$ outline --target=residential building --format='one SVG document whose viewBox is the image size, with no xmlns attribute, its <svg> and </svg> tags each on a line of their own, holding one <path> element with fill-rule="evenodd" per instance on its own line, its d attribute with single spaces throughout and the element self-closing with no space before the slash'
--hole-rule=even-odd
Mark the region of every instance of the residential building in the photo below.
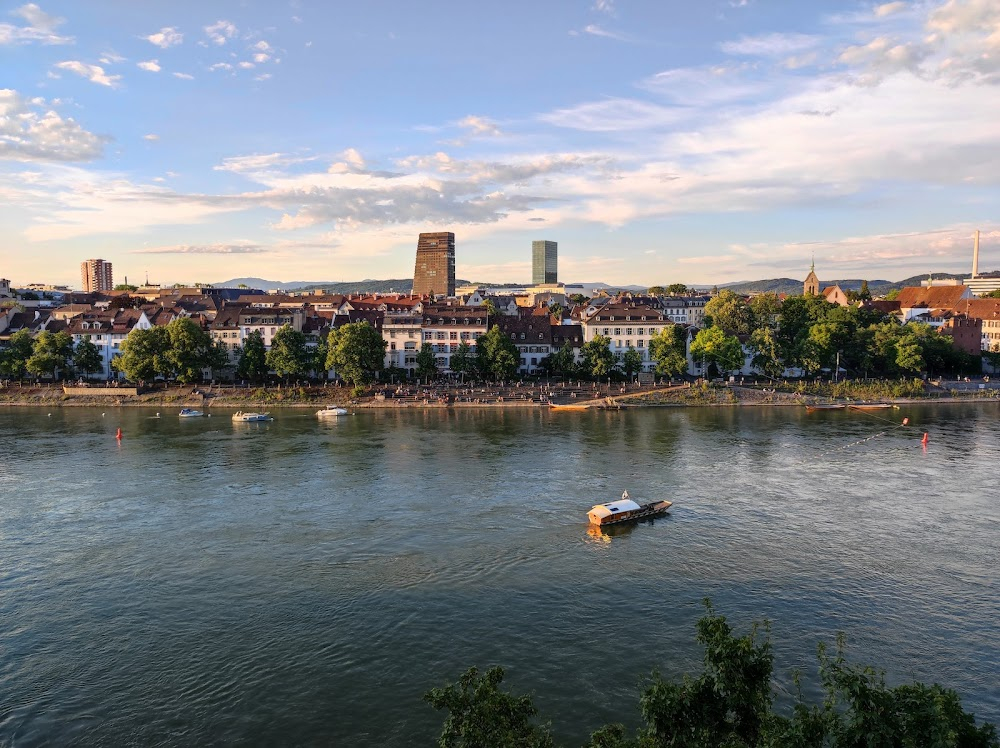
<svg viewBox="0 0 1000 748">
<path fill-rule="evenodd" d="M 904 287 L 900 292 L 896 300 L 899 304 L 900 309 L 899 316 L 903 323 L 922 316 L 926 316 L 935 310 L 939 310 L 947 312 L 954 311 L 962 301 L 973 298 L 969 288 L 963 284 L 957 286 Z"/>
<path fill-rule="evenodd" d="M 416 295 L 441 296 L 451 297 L 455 295 L 455 234 L 450 232 L 419 233 L 415 264 L 412 294 Z"/>
<path fill-rule="evenodd" d="M 557 254 L 558 246 L 556 241 L 537 240 L 532 242 L 532 285 L 557 284 Z"/>
<path fill-rule="evenodd" d="M 845 292 L 838 285 L 834 285 L 823 288 L 820 295 L 828 302 L 843 307 L 849 306 L 850 302 Z"/>
<path fill-rule="evenodd" d="M 590 342 L 599 334 L 610 339 L 609 346 L 613 353 L 620 357 L 629 348 L 634 348 L 642 355 L 643 371 L 649 371 L 655 368 L 655 363 L 649 356 L 649 338 L 665 329 L 672 329 L 675 324 L 661 309 L 648 304 L 631 304 L 614 301 L 603 305 L 584 317 L 581 322 L 583 331 L 584 342 Z"/>
<path fill-rule="evenodd" d="M 246 307 L 242 309 L 239 316 L 240 336 L 239 340 L 245 340 L 252 332 L 256 331 L 260 333 L 266 348 L 270 348 L 273 337 L 280 328 L 287 324 L 298 333 L 302 331 L 306 315 L 305 304 L 297 308 L 281 307 Z"/>
<path fill-rule="evenodd" d="M 87 292 L 107 292 L 113 289 L 112 263 L 101 259 L 89 259 L 81 263 L 82 291 Z"/>
<path fill-rule="evenodd" d="M 685 296 L 667 296 L 659 297 L 658 302 L 665 316 L 674 323 L 696 327 L 701 327 L 704 322 L 704 309 L 711 297 L 707 295 L 689 295 Z"/>
<path fill-rule="evenodd" d="M 10 298 L 14 296 L 11 289 L 11 281 L 4 278 L 0 278 L 0 298 Z"/>
</svg>

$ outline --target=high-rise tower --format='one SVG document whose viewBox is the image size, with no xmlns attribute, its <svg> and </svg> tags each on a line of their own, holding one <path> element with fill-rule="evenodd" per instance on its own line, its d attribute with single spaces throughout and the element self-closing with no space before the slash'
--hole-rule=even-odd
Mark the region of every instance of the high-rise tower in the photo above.
<svg viewBox="0 0 1000 748">
<path fill-rule="evenodd" d="M 438 295 L 455 296 L 455 234 L 450 232 L 419 233 L 414 274 L 413 295 Z"/>
<path fill-rule="evenodd" d="M 537 240 L 532 242 L 532 281 L 533 285 L 557 283 L 557 242 L 544 240 Z"/>
<path fill-rule="evenodd" d="M 81 263 L 82 288 L 85 292 L 108 291 L 113 290 L 112 263 L 101 259 L 90 259 Z"/>
</svg>

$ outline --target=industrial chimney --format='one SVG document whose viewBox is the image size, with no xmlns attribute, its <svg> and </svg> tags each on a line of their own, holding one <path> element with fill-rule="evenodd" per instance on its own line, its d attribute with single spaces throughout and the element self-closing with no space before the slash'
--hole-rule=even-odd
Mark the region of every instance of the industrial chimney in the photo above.
<svg viewBox="0 0 1000 748">
<path fill-rule="evenodd" d="M 972 278 L 977 277 L 978 273 L 979 245 L 980 235 L 980 231 L 976 229 L 974 241 L 974 246 L 972 270 Z"/>
</svg>

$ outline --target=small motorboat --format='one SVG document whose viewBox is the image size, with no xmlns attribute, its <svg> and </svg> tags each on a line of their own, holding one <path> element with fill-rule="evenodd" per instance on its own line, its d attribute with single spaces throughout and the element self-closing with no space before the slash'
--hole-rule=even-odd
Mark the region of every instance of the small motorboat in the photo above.
<svg viewBox="0 0 1000 748">
<path fill-rule="evenodd" d="M 811 405 L 807 405 L 806 409 L 808 413 L 823 410 L 841 410 L 847 407 L 845 404 L 815 404 Z"/>
<path fill-rule="evenodd" d="M 590 405 L 584 404 L 560 404 L 550 403 L 550 409 L 554 411 L 581 411 L 590 409 Z"/>
<path fill-rule="evenodd" d="M 873 403 L 871 404 L 853 404 L 848 406 L 849 409 L 863 411 L 883 410 L 897 408 L 899 407 L 889 403 Z"/>
<path fill-rule="evenodd" d="M 349 415 L 348 409 L 331 405 L 328 405 L 316 412 L 316 416 L 320 418 L 329 417 L 336 417 Z"/>
<path fill-rule="evenodd" d="M 205 414 L 203 412 L 195 409 L 183 408 L 178 415 L 182 418 L 201 417 Z"/>
<path fill-rule="evenodd" d="M 233 414 L 232 419 L 235 422 L 244 422 L 242 423 L 271 421 L 273 419 L 268 413 L 246 412 L 239 411 Z"/>
<path fill-rule="evenodd" d="M 653 517 L 667 512 L 672 505 L 670 501 L 657 501 L 646 503 L 641 505 L 629 498 L 626 492 L 622 499 L 593 506 L 588 515 L 591 524 L 601 526 Z"/>
</svg>

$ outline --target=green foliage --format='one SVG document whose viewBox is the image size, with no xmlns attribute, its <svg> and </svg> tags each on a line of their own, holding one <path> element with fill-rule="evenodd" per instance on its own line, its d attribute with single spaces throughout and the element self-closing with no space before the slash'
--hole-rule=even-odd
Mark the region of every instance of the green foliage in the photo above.
<svg viewBox="0 0 1000 748">
<path fill-rule="evenodd" d="M 569 301 L 576 305 L 580 305 L 584 304 L 589 301 L 589 297 L 585 296 L 584 294 L 576 293 L 568 296 Z"/>
<path fill-rule="evenodd" d="M 424 380 L 436 377 L 438 371 L 436 357 L 433 345 L 429 343 L 423 343 L 416 356 L 416 373 L 417 377 Z"/>
<path fill-rule="evenodd" d="M 541 365 L 542 369 L 549 375 L 566 377 L 571 376 L 576 372 L 576 368 L 575 353 L 573 347 L 568 343 L 565 344 L 542 360 Z"/>
<path fill-rule="evenodd" d="M 269 370 L 274 371 L 276 375 L 285 379 L 292 377 L 305 375 L 310 368 L 311 360 L 310 352 L 307 348 L 305 334 L 292 328 L 290 324 L 285 324 L 275 332 L 272 338 L 271 345 L 265 356 L 266 364 Z"/>
<path fill-rule="evenodd" d="M 559 320 L 561 320 L 565 311 L 563 305 L 557 302 L 553 302 L 548 305 L 548 310 L 550 314 L 554 316 Z"/>
<path fill-rule="evenodd" d="M 477 367 L 482 377 L 487 379 L 502 380 L 512 379 L 516 376 L 520 363 L 520 354 L 515 344 L 496 324 L 485 334 L 478 339 L 476 349 Z"/>
<path fill-rule="evenodd" d="M 668 294 L 675 295 L 682 295 L 687 293 L 688 289 L 686 285 L 681 283 L 674 283 L 667 286 L 666 290 Z"/>
<path fill-rule="evenodd" d="M 75 370 L 88 375 L 103 370 L 103 358 L 98 347 L 91 342 L 91 337 L 88 335 L 82 337 L 75 347 L 73 354 L 73 365 Z"/>
<path fill-rule="evenodd" d="M 368 385 L 375 380 L 384 367 L 384 360 L 387 343 L 376 329 L 366 321 L 346 324 L 330 331 L 327 341 L 328 352 L 326 362 L 326 368 L 335 370 L 338 375 L 348 382 L 357 385 Z"/>
<path fill-rule="evenodd" d="M 480 676 L 477 668 L 473 667 L 463 673 L 457 683 L 430 690 L 423 697 L 433 708 L 449 712 L 437 744 L 441 748 L 549 748 L 555 744 L 546 727 L 535 725 L 531 720 L 538 713 L 529 696 L 515 696 L 499 688 L 505 674 L 502 667 L 493 667 Z"/>
<path fill-rule="evenodd" d="M 476 369 L 476 364 L 475 355 L 470 345 L 463 340 L 451 355 L 450 362 L 450 368 L 453 373 L 463 376 L 475 374 Z"/>
<path fill-rule="evenodd" d="M 706 602 L 707 614 L 697 622 L 697 637 L 705 652 L 702 673 L 671 681 L 655 672 L 638 699 L 644 724 L 632 738 L 621 723 L 607 724 L 591 734 L 588 748 L 812 748 L 921 748 L 928 745 L 943 748 L 1000 748 L 994 725 L 977 725 L 974 716 L 964 711 L 957 693 L 939 685 L 907 684 L 889 688 L 880 670 L 850 664 L 844 655 L 843 637 L 838 637 L 837 654 L 828 657 L 825 646 L 819 646 L 819 681 L 824 694 L 819 704 L 806 703 L 799 688 L 796 704 L 784 714 L 774 711 L 773 654 L 768 624 L 752 624 L 749 633 L 739 637 L 726 620 Z M 537 712 L 530 698 L 500 691 L 503 669 L 493 668 L 481 677 L 473 667 L 456 684 L 430 691 L 424 699 L 449 713 L 437 745 L 449 748 L 461 746 L 550 746 L 554 744 L 548 728 L 533 723 Z"/>
<path fill-rule="evenodd" d="M 246 338 L 239 354 L 236 372 L 239 378 L 255 383 L 263 381 L 269 371 L 266 361 L 266 349 L 263 341 L 263 337 L 259 330 L 254 330 Z"/>
<path fill-rule="evenodd" d="M 989 298 L 1000 299 L 1000 288 L 981 295 L 980 298 Z"/>
<path fill-rule="evenodd" d="M 207 368 L 213 356 L 214 345 L 210 334 L 201 328 L 200 324 L 189 318 L 177 318 L 167 325 L 166 330 L 169 340 L 164 356 L 168 369 L 164 374 L 176 379 L 179 383 L 189 383 L 201 381 L 203 369 Z"/>
<path fill-rule="evenodd" d="M 234 368 L 225 342 L 220 339 L 211 343 L 206 352 L 205 365 L 211 372 L 213 379 L 217 376 L 221 376 L 225 372 L 230 371 Z"/>
<path fill-rule="evenodd" d="M 27 330 L 19 330 L 11 335 L 6 348 L 0 350 L 0 373 L 13 378 L 22 378 L 26 372 L 26 363 L 33 353 L 34 343 L 31 333 Z"/>
<path fill-rule="evenodd" d="M 898 299 L 900 293 L 900 289 L 892 289 L 885 294 L 884 299 L 891 301 Z"/>
<path fill-rule="evenodd" d="M 172 368 L 166 356 L 170 346 L 170 335 L 165 327 L 152 327 L 148 329 L 133 328 L 121 345 L 121 354 L 112 361 L 113 368 L 122 373 L 128 380 L 136 382 L 154 379 L 157 375 L 168 376 Z"/>
<path fill-rule="evenodd" d="M 781 352 L 777 337 L 774 331 L 768 327 L 760 327 L 753 332 L 750 338 L 749 344 L 754 353 L 752 361 L 752 366 L 766 375 L 773 378 L 780 377 L 785 368 L 781 358 Z"/>
<path fill-rule="evenodd" d="M 714 325 L 720 327 L 726 332 L 732 335 L 750 335 L 755 326 L 755 317 L 750 305 L 744 298 L 727 289 L 723 290 L 705 304 L 705 315 L 711 317 Z"/>
<path fill-rule="evenodd" d="M 584 374 L 595 379 L 607 378 L 617 369 L 617 362 L 615 356 L 610 349 L 611 341 L 609 337 L 598 334 L 591 341 L 584 343 L 581 349 L 582 362 L 581 367 Z"/>
<path fill-rule="evenodd" d="M 699 331 L 691 345 L 691 357 L 697 361 L 703 361 L 710 365 L 713 364 L 723 373 L 740 369 L 744 362 L 744 357 L 741 344 L 735 336 L 727 335 L 720 326 Z"/>
<path fill-rule="evenodd" d="M 656 285 L 648 288 L 646 293 L 650 296 L 664 296 L 667 292 L 665 286 Z"/>
<path fill-rule="evenodd" d="M 138 290 L 137 286 L 129 284 L 116 284 L 113 289 L 115 291 L 119 291 L 134 292 Z"/>
<path fill-rule="evenodd" d="M 754 330 L 762 328 L 776 328 L 778 320 L 782 310 L 782 301 L 775 293 L 761 293 L 750 299 L 749 304 L 753 317 L 753 326 Z"/>
<path fill-rule="evenodd" d="M 686 333 L 683 327 L 678 325 L 660 330 L 650 338 L 648 348 L 651 359 L 656 362 L 656 373 L 662 376 L 673 377 L 683 375 L 687 370 L 686 345 Z"/>
<path fill-rule="evenodd" d="M 630 379 L 634 377 L 636 373 L 642 370 L 643 362 L 642 354 L 630 345 L 622 355 L 621 360 L 621 367 L 626 376 Z"/>
<path fill-rule="evenodd" d="M 69 366 L 69 361 L 73 353 L 73 346 L 72 337 L 64 331 L 53 333 L 49 331 L 42 331 L 35 337 L 32 353 L 25 363 L 27 371 L 37 376 L 47 375 L 56 378 L 57 372 L 66 370 Z"/>
</svg>

